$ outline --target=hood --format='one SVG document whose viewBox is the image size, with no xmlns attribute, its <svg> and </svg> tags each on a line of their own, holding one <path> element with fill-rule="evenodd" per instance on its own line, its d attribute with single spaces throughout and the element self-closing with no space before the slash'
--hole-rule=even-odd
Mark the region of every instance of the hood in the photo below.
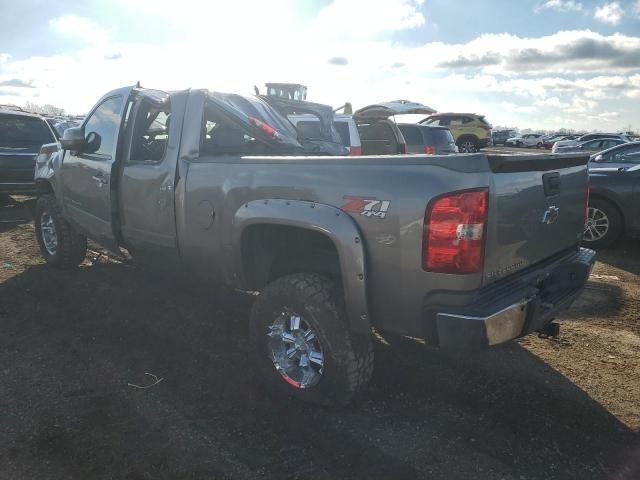
<svg viewBox="0 0 640 480">
<path fill-rule="evenodd" d="M 411 102 L 404 100 L 398 100 L 389 102 L 371 105 L 362 108 L 358 110 L 353 114 L 353 118 L 357 120 L 364 120 L 368 119 L 373 120 L 379 120 L 388 118 L 394 115 L 414 114 L 429 115 L 436 113 L 436 110 L 432 108 L 419 103 Z"/>
</svg>

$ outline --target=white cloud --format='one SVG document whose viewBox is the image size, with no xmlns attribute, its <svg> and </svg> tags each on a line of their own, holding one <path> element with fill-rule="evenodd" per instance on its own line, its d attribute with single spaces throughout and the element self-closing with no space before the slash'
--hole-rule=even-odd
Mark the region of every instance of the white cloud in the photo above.
<svg viewBox="0 0 640 480">
<path fill-rule="evenodd" d="M 597 20 L 614 25 L 618 24 L 624 15 L 624 11 L 620 5 L 620 3 L 616 1 L 612 2 L 606 3 L 595 10 L 594 16 Z"/>
<path fill-rule="evenodd" d="M 321 10 L 318 16 L 318 23 L 321 29 L 326 29 L 343 33 L 352 33 L 356 35 L 373 34 L 388 31 L 408 29 L 418 27 L 425 23 L 425 19 L 420 10 L 424 0 L 388 0 L 377 2 L 369 0 L 335 0 L 330 5 Z"/>
<path fill-rule="evenodd" d="M 551 97 L 549 97 L 539 101 L 538 104 L 540 105 L 547 106 L 555 108 L 564 108 L 569 106 L 569 104 L 561 101 L 559 97 L 555 96 Z"/>
<path fill-rule="evenodd" d="M 112 0 L 150 24 L 161 26 L 168 36 L 138 43 L 120 41 L 119 31 L 106 29 L 96 20 L 69 14 L 52 19 L 49 26 L 54 34 L 76 40 L 77 49 L 54 55 L 16 59 L 0 52 L 0 79 L 34 80 L 34 89 L 23 89 L 20 103 L 31 99 L 28 95 L 40 95 L 39 103 L 53 103 L 73 113 L 85 113 L 100 96 L 111 89 L 141 81 L 143 86 L 171 90 L 191 87 L 251 94 L 254 86 L 269 81 L 288 81 L 308 84 L 311 100 L 338 106 L 349 100 L 357 108 L 369 103 L 402 98 L 423 102 L 438 109 L 483 112 L 492 123 L 547 128 L 562 126 L 562 114 L 576 126 L 589 125 L 589 103 L 637 96 L 640 85 L 640 36 L 616 34 L 607 36 L 590 31 L 566 31 L 539 37 L 524 37 L 508 34 L 485 34 L 463 44 L 431 42 L 419 46 L 392 42 L 390 33 L 426 25 L 421 1 L 393 0 L 382 2 L 337 0 L 320 9 L 317 15 L 300 14 L 300 2 L 285 0 L 254 2 L 247 0 L 197 2 L 193 0 L 181 0 L 181 9 L 171 8 L 171 0 Z M 637 109 L 626 108 L 625 123 L 639 123 Z M 328 63 L 328 59 L 348 59 L 339 67 Z M 9 100 L 0 92 L 0 102 Z M 461 65 L 445 65 L 453 60 Z"/>
<path fill-rule="evenodd" d="M 635 15 L 640 16 L 640 0 L 635 0 L 632 7 L 632 11 Z"/>
<path fill-rule="evenodd" d="M 49 25 L 52 30 L 60 35 L 76 40 L 82 41 L 83 43 L 98 44 L 105 44 L 109 37 L 112 30 L 104 28 L 87 18 L 73 14 L 66 14 L 54 18 L 49 21 Z"/>
<path fill-rule="evenodd" d="M 567 112 L 578 113 L 586 113 L 593 112 L 595 108 L 598 104 L 596 101 L 585 99 L 586 98 L 575 96 L 571 106 L 567 108 Z"/>
<path fill-rule="evenodd" d="M 542 10 L 547 9 L 563 12 L 578 12 L 583 10 L 583 5 L 580 1 L 570 0 L 548 0 L 536 7 L 536 11 L 538 12 Z"/>
<path fill-rule="evenodd" d="M 640 37 L 620 34 L 604 35 L 588 30 L 559 31 L 561 32 L 541 37 L 521 37 L 510 34 L 484 34 L 465 44 L 430 44 L 430 57 L 435 59 L 436 63 L 445 68 L 457 68 L 462 69 L 481 68 L 488 73 L 533 73 L 538 74 L 546 72 L 569 73 L 577 73 L 634 69 L 640 68 Z"/>
</svg>

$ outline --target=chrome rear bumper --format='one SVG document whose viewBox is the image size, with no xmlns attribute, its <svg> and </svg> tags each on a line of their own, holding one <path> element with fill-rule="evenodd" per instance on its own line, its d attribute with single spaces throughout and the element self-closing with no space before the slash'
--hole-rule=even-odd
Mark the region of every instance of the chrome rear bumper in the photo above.
<svg viewBox="0 0 640 480">
<path fill-rule="evenodd" d="M 535 286 L 531 285 L 527 292 L 523 291 L 519 300 L 512 299 L 507 306 L 499 307 L 494 311 L 483 309 L 483 315 L 468 315 L 466 312 L 472 311 L 474 304 L 467 305 L 463 314 L 459 307 L 455 313 L 443 311 L 436 313 L 438 346 L 457 349 L 496 345 L 541 329 L 572 304 L 583 290 L 595 261 L 595 252 L 585 249 L 581 249 L 566 260 L 551 265 L 544 270 L 534 270 Z M 495 304 L 499 302 L 499 297 L 494 297 Z"/>
</svg>

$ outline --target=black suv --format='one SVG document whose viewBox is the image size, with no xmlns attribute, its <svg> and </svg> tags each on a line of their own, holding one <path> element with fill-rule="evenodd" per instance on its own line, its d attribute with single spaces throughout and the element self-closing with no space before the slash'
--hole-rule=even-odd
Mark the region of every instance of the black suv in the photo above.
<svg viewBox="0 0 640 480">
<path fill-rule="evenodd" d="M 455 143 L 453 136 L 448 128 L 444 127 L 429 126 L 417 124 L 403 123 L 397 124 L 405 140 L 407 153 L 422 153 L 439 155 L 457 153 L 458 149 Z"/>
<path fill-rule="evenodd" d="M 35 192 L 34 174 L 35 160 L 43 144 L 56 142 L 56 138 L 50 126 L 41 116 L 23 111 L 19 107 L 5 106 L 0 106 L 0 193 L 11 194 L 30 194 Z"/>
</svg>

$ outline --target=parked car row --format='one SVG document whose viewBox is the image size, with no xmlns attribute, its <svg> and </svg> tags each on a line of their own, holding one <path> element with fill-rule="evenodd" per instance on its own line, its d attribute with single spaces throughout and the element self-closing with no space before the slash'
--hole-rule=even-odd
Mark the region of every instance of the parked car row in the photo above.
<svg viewBox="0 0 640 480">
<path fill-rule="evenodd" d="M 51 117 L 44 115 L 45 119 L 52 129 L 57 138 L 60 139 L 67 128 L 75 127 L 80 125 L 82 121 L 82 117 L 65 117 L 59 116 Z"/>
<path fill-rule="evenodd" d="M 539 134 L 526 134 L 522 135 L 519 135 L 509 138 L 504 142 L 505 146 L 526 147 L 534 147 L 541 148 L 543 147 L 544 139 L 543 135 Z"/>
<path fill-rule="evenodd" d="M 574 147 L 582 144 L 588 141 L 600 139 L 614 139 L 619 140 L 623 143 L 632 141 L 630 137 L 624 134 L 616 133 L 591 133 L 572 139 L 567 139 L 556 141 L 551 149 L 553 153 L 557 152 L 559 149 L 569 147 Z M 607 146 L 601 149 L 609 148 Z"/>
<path fill-rule="evenodd" d="M 380 155 L 412 153 L 441 155 L 455 153 L 459 151 L 455 138 L 450 128 L 425 121 L 434 118 L 434 114 L 426 118 L 424 123 L 398 123 L 390 118 L 402 115 L 431 114 L 436 110 L 421 104 L 405 101 L 394 101 L 365 107 L 350 115 L 339 114 L 334 116 L 334 125 L 340 136 L 343 144 L 349 148 L 351 155 Z M 320 122 L 313 114 L 292 114 L 287 117 L 296 127 L 301 134 L 310 138 L 320 137 Z M 458 135 L 464 142 L 464 136 Z"/>
</svg>

